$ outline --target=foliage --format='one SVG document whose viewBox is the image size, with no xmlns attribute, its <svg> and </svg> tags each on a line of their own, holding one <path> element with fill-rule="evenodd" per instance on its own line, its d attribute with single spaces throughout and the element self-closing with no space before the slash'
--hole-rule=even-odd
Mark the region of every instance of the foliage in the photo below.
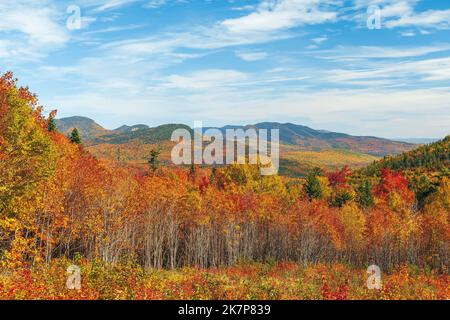
<svg viewBox="0 0 450 320">
<path fill-rule="evenodd" d="M 71 132 L 69 139 L 74 143 L 77 144 L 81 144 L 81 138 L 77 128 L 74 128 Z"/>
<path fill-rule="evenodd" d="M 81 290 L 70 290 L 66 288 L 67 268 L 72 262 L 65 260 L 56 260 L 47 267 L 32 270 L 20 269 L 9 275 L 0 274 L 0 299 L 5 300 L 32 299 L 61 300 L 203 300 L 281 300 L 375 300 L 390 299 L 427 300 L 448 300 L 450 296 L 450 276 L 420 271 L 412 267 L 402 266 L 390 274 L 382 273 L 382 290 L 369 290 L 366 285 L 367 274 L 365 269 L 353 269 L 341 264 L 328 265 L 320 264 L 308 267 L 301 267 L 293 263 L 259 264 L 255 263 L 239 264 L 233 267 L 213 269 L 185 268 L 171 271 L 161 270 L 153 270 L 145 271 L 134 263 L 112 265 L 108 265 L 98 261 L 88 262 L 84 260 L 78 261 L 81 271 Z"/>
<path fill-rule="evenodd" d="M 450 166 L 450 136 L 448 136 L 440 141 L 426 145 L 420 147 L 411 151 L 403 153 L 397 156 L 387 157 L 383 160 L 375 163 L 364 170 L 367 174 L 371 175 L 384 168 L 388 168 L 392 170 L 403 170 L 419 168 L 426 168 L 430 170 L 439 170 Z"/>
<path fill-rule="evenodd" d="M 49 129 L 49 119 L 45 119 L 35 97 L 25 88 L 18 87 L 16 80 L 8 73 L 0 78 L 0 262 L 3 271 L 0 277 L 0 297 L 11 298 L 162 298 L 178 297 L 185 298 L 217 297 L 250 298 L 381 298 L 416 297 L 407 290 L 421 290 L 417 297 L 449 298 L 448 293 L 440 287 L 448 284 L 448 278 L 439 275 L 448 273 L 450 246 L 449 223 L 450 201 L 450 183 L 447 177 L 438 175 L 428 182 L 421 178 L 417 184 L 402 172 L 384 168 L 374 178 L 353 173 L 347 168 L 329 174 L 314 169 L 305 180 L 260 175 L 258 165 L 236 164 L 212 170 L 194 166 L 190 168 L 160 167 L 155 174 L 149 174 L 148 167 L 127 165 L 113 161 L 100 160 L 60 133 Z M 375 262 L 386 272 L 394 272 L 385 292 L 376 295 L 346 282 L 332 283 L 331 271 L 323 271 L 315 276 L 319 264 L 333 265 L 332 270 L 344 262 L 359 270 Z M 85 290 L 80 293 L 66 292 L 62 286 L 63 272 L 68 262 L 80 258 L 87 273 Z M 261 278 L 245 277 L 226 278 L 229 270 L 239 270 L 238 261 L 293 263 L 288 269 L 274 270 L 259 264 L 254 268 Z M 423 270 L 431 270 L 433 276 L 421 274 L 413 278 L 398 269 L 405 265 L 412 265 Z M 422 206 L 416 206 L 417 194 L 423 194 Z M 150 271 L 155 269 L 176 269 L 182 271 Z M 314 265 L 309 269 L 302 269 L 297 265 Z M 253 266 L 246 266 L 245 272 L 251 272 Z M 293 288 L 283 291 L 287 283 Z M 309 285 L 298 285 L 300 280 Z M 209 270 L 200 273 L 197 268 Z"/>
</svg>

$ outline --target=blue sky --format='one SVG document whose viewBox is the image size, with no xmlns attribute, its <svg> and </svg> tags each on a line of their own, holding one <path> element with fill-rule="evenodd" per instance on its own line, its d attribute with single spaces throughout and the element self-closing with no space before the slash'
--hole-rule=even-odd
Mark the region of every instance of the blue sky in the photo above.
<svg viewBox="0 0 450 320">
<path fill-rule="evenodd" d="M 38 95 L 46 110 L 58 109 L 59 117 L 78 115 L 90 117 L 107 128 L 140 123 L 151 125 L 176 122 L 192 125 L 195 120 L 203 121 L 204 125 L 246 124 L 264 121 L 292 122 L 317 128 L 359 135 L 373 135 L 392 138 L 441 137 L 450 133 L 450 1 L 431 0 L 195 0 L 0 0 L 0 72 L 11 70 Z M 372 14 L 378 14 L 381 22 L 379 29 L 368 28 L 367 21 L 374 23 Z M 75 5 L 80 9 L 81 23 L 77 25 L 77 12 L 67 8 Z"/>
</svg>

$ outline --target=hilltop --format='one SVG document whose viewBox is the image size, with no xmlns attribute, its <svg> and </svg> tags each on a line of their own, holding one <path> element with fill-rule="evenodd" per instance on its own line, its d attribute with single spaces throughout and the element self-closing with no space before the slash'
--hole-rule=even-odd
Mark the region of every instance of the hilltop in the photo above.
<svg viewBox="0 0 450 320">
<path fill-rule="evenodd" d="M 303 176 L 307 171 L 316 166 L 326 169 L 336 169 L 347 164 L 353 168 L 361 168 L 375 161 L 384 156 L 398 154 L 413 149 L 413 144 L 368 136 L 354 136 L 347 134 L 313 129 L 306 126 L 289 123 L 264 122 L 252 125 L 240 126 L 229 125 L 219 128 L 225 135 L 227 129 L 280 129 L 281 174 L 291 176 Z M 170 159 L 170 151 L 174 144 L 170 140 L 172 132 L 176 129 L 183 128 L 192 131 L 187 125 L 179 124 L 167 124 L 155 127 L 151 127 L 141 124 L 130 126 L 125 125 L 113 130 L 104 129 L 92 119 L 81 117 L 72 117 L 57 120 L 57 125 L 60 131 L 67 135 L 75 126 L 79 129 L 85 144 L 89 151 L 100 158 L 113 158 L 122 162 L 137 163 L 146 163 L 151 150 L 157 148 L 161 150 L 161 160 L 168 163 Z"/>
<path fill-rule="evenodd" d="M 81 136 L 85 140 L 90 140 L 97 136 L 100 136 L 108 133 L 108 130 L 104 128 L 93 120 L 89 118 L 85 117 L 77 116 L 72 116 L 74 117 L 69 117 L 61 119 L 56 119 L 56 124 L 60 132 L 67 135 L 75 128 L 77 128 Z"/>
<path fill-rule="evenodd" d="M 394 170 L 414 170 L 418 169 L 420 170 L 437 171 L 450 167 L 450 135 L 442 140 L 432 143 L 417 147 L 417 148 L 401 154 L 393 156 L 387 156 L 383 159 L 374 163 L 366 168 L 365 171 L 368 174 L 373 174 L 383 168 L 388 168 Z"/>
</svg>

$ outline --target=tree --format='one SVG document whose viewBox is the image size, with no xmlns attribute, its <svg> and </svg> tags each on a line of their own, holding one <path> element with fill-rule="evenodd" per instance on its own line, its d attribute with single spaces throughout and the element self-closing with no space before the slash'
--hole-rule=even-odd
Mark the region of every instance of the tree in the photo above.
<svg viewBox="0 0 450 320">
<path fill-rule="evenodd" d="M 332 187 L 341 187 L 347 184 L 347 180 L 350 175 L 350 170 L 348 166 L 346 166 L 341 170 L 336 172 L 330 173 L 327 175 L 329 182 Z"/>
<path fill-rule="evenodd" d="M 352 195 L 348 190 L 344 189 L 340 189 L 334 196 L 331 202 L 331 205 L 335 207 L 342 207 L 349 202 L 353 200 L 353 196 Z"/>
<path fill-rule="evenodd" d="M 357 190 L 357 201 L 360 207 L 363 208 L 369 208 L 374 206 L 374 200 L 373 195 L 371 189 L 370 183 L 367 179 L 365 182 L 360 184 L 359 188 Z"/>
<path fill-rule="evenodd" d="M 55 119 L 56 114 L 56 110 L 55 110 L 51 112 L 48 119 L 48 131 L 51 132 L 55 132 L 57 131 L 57 127 Z"/>
<path fill-rule="evenodd" d="M 323 194 L 323 190 L 320 182 L 317 176 L 320 171 L 319 171 L 315 169 L 314 171 L 309 174 L 308 175 L 306 179 L 305 190 L 306 193 L 310 199 L 310 200 L 314 199 L 318 199 L 322 198 Z"/>
<path fill-rule="evenodd" d="M 26 87 L 18 87 L 17 81 L 10 72 L 0 77 L 0 215 L 0 247 L 1 257 L 0 266 L 6 261 L 6 266 L 19 267 L 26 257 L 36 257 L 35 240 L 27 235 L 38 232 L 34 220 L 34 213 L 45 204 L 43 200 L 44 185 L 50 180 L 56 169 L 58 153 L 52 139 L 48 134 L 46 121 L 42 115 L 42 108 L 38 107 L 36 97 Z"/>
<path fill-rule="evenodd" d="M 429 177 L 425 174 L 419 174 L 421 175 L 416 175 L 410 180 L 410 184 L 412 189 L 415 193 L 415 194 L 419 208 L 422 209 L 425 204 L 426 199 L 432 194 L 436 191 L 437 186 L 433 184 L 433 183 Z"/>
<path fill-rule="evenodd" d="M 158 160 L 161 151 L 159 150 L 152 149 L 150 152 L 150 158 L 148 162 L 150 166 L 154 173 L 157 170 L 160 164 L 159 158 Z"/>
<path fill-rule="evenodd" d="M 402 205 L 407 206 L 411 206 L 415 199 L 414 193 L 409 189 L 409 181 L 405 177 L 402 172 L 395 172 L 387 168 L 381 170 L 381 178 L 379 184 L 375 188 L 374 192 L 376 196 L 380 199 L 384 201 L 394 210 L 398 210 Z"/>
<path fill-rule="evenodd" d="M 81 138 L 79 134 L 79 132 L 77 128 L 74 128 L 71 133 L 69 138 L 73 143 L 77 144 L 81 144 Z"/>
<path fill-rule="evenodd" d="M 332 188 L 333 192 L 332 193 L 330 202 L 331 206 L 338 207 L 342 207 L 349 202 L 354 199 L 352 187 L 348 184 L 348 178 L 351 173 L 349 168 L 350 167 L 346 166 L 339 171 L 327 174 L 329 184 Z"/>
</svg>

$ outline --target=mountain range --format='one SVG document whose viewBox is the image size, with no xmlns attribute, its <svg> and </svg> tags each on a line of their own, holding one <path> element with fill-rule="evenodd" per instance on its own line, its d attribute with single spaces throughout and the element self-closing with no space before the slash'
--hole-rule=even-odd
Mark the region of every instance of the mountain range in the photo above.
<svg viewBox="0 0 450 320">
<path fill-rule="evenodd" d="M 219 128 L 224 134 L 226 129 L 280 129 L 281 172 L 290 175 L 301 175 L 312 166 L 319 166 L 328 169 L 347 164 L 351 166 L 360 167 L 368 164 L 383 156 L 399 154 L 414 148 L 415 144 L 368 136 L 354 136 L 347 134 L 313 129 L 306 126 L 289 123 L 265 122 L 246 126 L 226 126 Z M 145 163 L 151 149 L 156 147 L 162 150 L 162 160 L 169 160 L 171 148 L 174 144 L 170 140 L 172 132 L 176 129 L 181 128 L 192 130 L 189 126 L 182 124 L 167 124 L 155 127 L 151 127 L 141 124 L 130 126 L 125 125 L 113 130 L 109 130 L 104 128 L 91 119 L 84 117 L 75 116 L 56 120 L 57 128 L 63 133 L 67 135 L 75 128 L 77 128 L 87 148 L 96 156 L 106 158 L 115 158 L 126 162 Z"/>
</svg>

